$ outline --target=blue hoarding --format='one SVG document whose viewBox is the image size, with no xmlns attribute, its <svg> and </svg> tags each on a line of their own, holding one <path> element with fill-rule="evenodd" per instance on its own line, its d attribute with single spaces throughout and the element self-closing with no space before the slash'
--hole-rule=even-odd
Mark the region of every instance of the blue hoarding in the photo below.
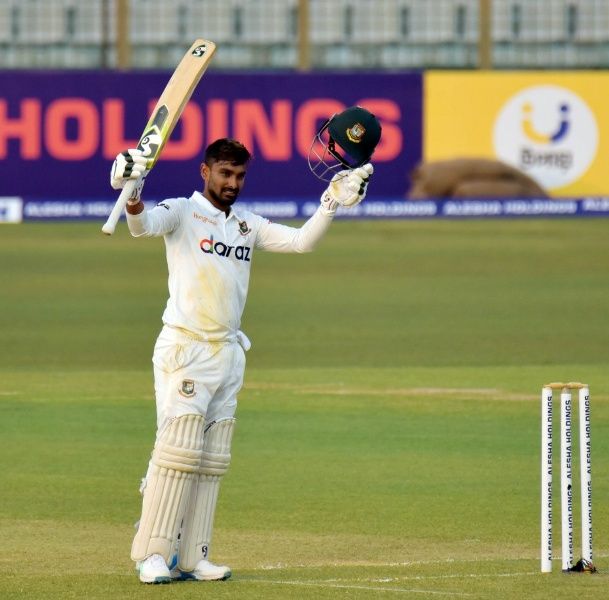
<svg viewBox="0 0 609 600">
<path fill-rule="evenodd" d="M 202 189 L 199 166 L 205 145 L 221 136 L 235 137 L 245 143 L 254 155 L 242 199 L 272 200 L 289 197 L 299 201 L 319 195 L 324 187 L 308 170 L 306 158 L 315 131 L 327 117 L 349 105 L 361 104 L 376 114 L 383 126 L 383 137 L 374 158 L 376 171 L 370 197 L 403 198 L 408 188 L 408 173 L 421 158 L 422 120 L 422 77 L 419 73 L 377 74 L 322 73 L 318 74 L 277 73 L 209 73 L 202 79 L 146 185 L 145 194 L 152 201 L 171 196 L 190 195 L 193 189 Z M 87 199 L 101 201 L 114 198 L 115 192 L 109 187 L 109 171 L 114 156 L 120 151 L 135 146 L 154 104 L 169 79 L 170 72 L 118 72 L 31 71 L 0 73 L 0 197 L 18 196 L 27 199 Z"/>
</svg>

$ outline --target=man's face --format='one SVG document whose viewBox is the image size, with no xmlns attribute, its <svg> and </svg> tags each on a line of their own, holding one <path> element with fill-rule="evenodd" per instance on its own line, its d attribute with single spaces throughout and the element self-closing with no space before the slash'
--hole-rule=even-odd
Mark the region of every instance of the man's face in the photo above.
<svg viewBox="0 0 609 600">
<path fill-rule="evenodd" d="M 201 174 L 205 183 L 204 194 L 216 208 L 223 210 L 229 209 L 236 200 L 244 184 L 246 169 L 246 165 L 235 165 L 227 161 L 219 161 L 214 163 L 210 166 L 204 163 L 201 167 Z"/>
</svg>

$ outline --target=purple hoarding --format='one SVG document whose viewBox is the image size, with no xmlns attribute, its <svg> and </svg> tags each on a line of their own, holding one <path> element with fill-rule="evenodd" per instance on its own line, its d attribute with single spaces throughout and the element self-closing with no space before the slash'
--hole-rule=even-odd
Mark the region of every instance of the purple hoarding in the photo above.
<svg viewBox="0 0 609 600">
<path fill-rule="evenodd" d="M 422 78 L 418 73 L 384 74 L 209 73 L 203 78 L 154 171 L 148 179 L 145 195 L 153 200 L 176 195 L 187 195 L 202 186 L 197 169 L 205 146 L 216 137 L 228 136 L 240 139 L 255 154 L 242 199 L 304 199 L 318 196 L 324 186 L 308 170 L 306 156 L 315 131 L 328 116 L 349 105 L 362 104 L 378 116 L 383 126 L 383 137 L 374 158 L 376 172 L 369 199 L 403 198 L 408 186 L 407 173 L 421 158 L 422 134 Z M 116 152 L 135 145 L 151 109 L 170 76 L 167 72 L 30 72 L 0 72 L 0 196 L 17 196 L 29 199 L 113 199 L 116 193 L 109 187 L 109 169 Z"/>
</svg>

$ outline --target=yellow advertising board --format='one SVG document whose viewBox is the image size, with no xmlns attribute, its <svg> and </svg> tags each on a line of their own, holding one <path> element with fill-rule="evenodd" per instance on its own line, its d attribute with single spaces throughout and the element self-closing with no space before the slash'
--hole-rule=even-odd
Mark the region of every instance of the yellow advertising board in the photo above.
<svg viewBox="0 0 609 600">
<path fill-rule="evenodd" d="M 588 71 L 572 72 L 539 71 L 531 72 L 451 72 L 431 71 L 426 74 L 424 82 L 424 120 L 423 153 L 425 161 L 462 157 L 493 158 L 512 165 L 534 178 L 553 196 L 588 196 L 609 194 L 609 112 L 609 73 Z"/>
</svg>

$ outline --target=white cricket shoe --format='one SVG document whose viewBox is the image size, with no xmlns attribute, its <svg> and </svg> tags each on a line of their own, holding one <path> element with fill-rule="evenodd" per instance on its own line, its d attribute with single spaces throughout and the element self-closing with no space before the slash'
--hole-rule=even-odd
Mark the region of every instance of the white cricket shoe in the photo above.
<svg viewBox="0 0 609 600">
<path fill-rule="evenodd" d="M 206 560 L 203 559 L 198 562 L 193 571 L 189 572 L 182 571 L 177 568 L 171 571 L 171 576 L 173 580 L 180 581 L 196 580 L 199 581 L 212 581 L 225 580 L 231 577 L 232 573 L 229 567 L 225 566 L 217 566 Z"/>
<path fill-rule="evenodd" d="M 139 572 L 139 578 L 141 582 L 156 584 L 170 583 L 172 579 L 170 572 L 164 559 L 160 554 L 153 554 L 144 560 L 138 563 L 137 567 Z"/>
</svg>

